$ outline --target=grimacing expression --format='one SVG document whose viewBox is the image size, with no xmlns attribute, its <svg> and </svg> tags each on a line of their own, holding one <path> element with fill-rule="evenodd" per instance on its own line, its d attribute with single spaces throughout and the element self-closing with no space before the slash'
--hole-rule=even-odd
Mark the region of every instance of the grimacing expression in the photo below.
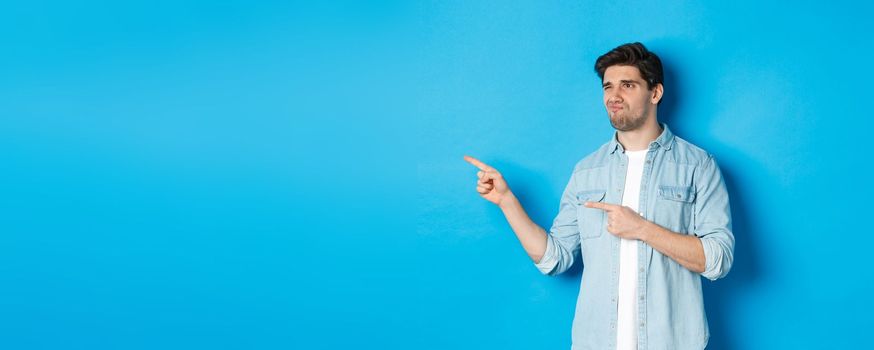
<svg viewBox="0 0 874 350">
<path fill-rule="evenodd" d="M 619 131 L 629 131 L 638 129 L 643 125 L 650 114 L 654 114 L 656 106 L 661 97 L 661 84 L 657 84 L 652 90 L 647 88 L 647 84 L 644 80 L 638 68 L 634 66 L 615 65 L 607 68 L 604 73 L 602 84 L 604 96 L 604 101 L 612 126 Z"/>
</svg>

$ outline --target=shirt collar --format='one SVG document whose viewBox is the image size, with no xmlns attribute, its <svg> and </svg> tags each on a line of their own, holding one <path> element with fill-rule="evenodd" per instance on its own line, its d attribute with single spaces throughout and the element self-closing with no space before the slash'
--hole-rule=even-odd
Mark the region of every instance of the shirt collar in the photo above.
<svg viewBox="0 0 874 350">
<path fill-rule="evenodd" d="M 666 123 L 658 123 L 662 126 L 663 130 L 659 137 L 650 143 L 649 149 L 653 149 L 653 144 L 656 144 L 660 147 L 666 150 L 670 150 L 672 148 L 674 141 L 674 134 L 670 130 Z M 618 131 L 614 131 L 613 137 L 612 137 L 608 147 L 612 155 L 618 149 L 624 152 L 624 147 L 618 141 Z"/>
</svg>

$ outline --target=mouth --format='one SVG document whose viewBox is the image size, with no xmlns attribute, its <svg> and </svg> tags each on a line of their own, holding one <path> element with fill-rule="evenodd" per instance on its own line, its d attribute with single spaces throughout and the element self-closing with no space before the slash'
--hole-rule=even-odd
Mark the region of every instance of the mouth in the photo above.
<svg viewBox="0 0 874 350">
<path fill-rule="evenodd" d="M 622 106 L 620 105 L 613 105 L 608 107 L 611 112 L 616 112 L 622 109 Z"/>
</svg>

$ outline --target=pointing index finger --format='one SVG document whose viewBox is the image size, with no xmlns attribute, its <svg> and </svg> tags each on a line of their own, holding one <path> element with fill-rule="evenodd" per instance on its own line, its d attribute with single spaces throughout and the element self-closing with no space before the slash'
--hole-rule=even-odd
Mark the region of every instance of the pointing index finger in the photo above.
<svg viewBox="0 0 874 350">
<path fill-rule="evenodd" d="M 610 212 L 614 210 L 620 206 L 617 205 L 600 202 L 594 202 L 588 201 L 583 204 L 587 207 L 604 210 L 605 211 Z"/>
<path fill-rule="evenodd" d="M 484 163 L 473 157 L 466 155 L 465 154 L 464 159 L 464 160 L 470 163 L 480 169 L 484 171 L 491 170 L 492 168 Z"/>
</svg>

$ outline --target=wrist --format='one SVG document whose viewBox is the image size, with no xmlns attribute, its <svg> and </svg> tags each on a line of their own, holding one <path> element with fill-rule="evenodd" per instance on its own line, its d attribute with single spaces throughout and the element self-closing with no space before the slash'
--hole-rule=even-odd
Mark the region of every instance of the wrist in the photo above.
<svg viewBox="0 0 874 350">
<path fill-rule="evenodd" d="M 516 198 L 512 192 L 508 190 L 506 194 L 502 197 L 498 205 L 502 210 L 505 210 L 511 207 L 513 204 L 518 202 L 517 198 Z"/>
<path fill-rule="evenodd" d="M 658 229 L 657 225 L 650 221 L 643 219 L 642 229 L 640 231 L 640 235 L 639 240 L 649 243 L 657 233 L 657 229 Z"/>
</svg>

